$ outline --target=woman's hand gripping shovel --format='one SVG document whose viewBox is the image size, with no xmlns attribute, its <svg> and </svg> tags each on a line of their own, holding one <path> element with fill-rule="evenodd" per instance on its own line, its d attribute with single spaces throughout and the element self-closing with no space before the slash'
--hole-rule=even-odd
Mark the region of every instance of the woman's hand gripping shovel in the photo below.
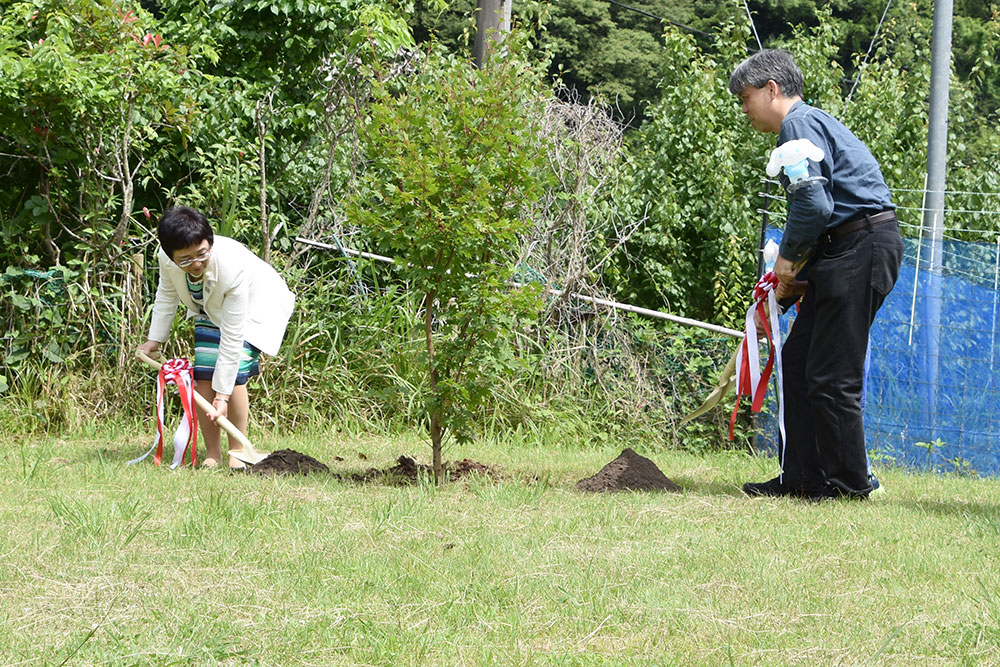
<svg viewBox="0 0 1000 667">
<path fill-rule="evenodd" d="M 242 450 L 229 450 L 228 455 L 249 465 L 255 465 L 267 457 L 270 453 L 258 451 L 252 444 L 249 439 L 224 416 L 219 416 L 216 421 L 227 434 L 242 445 Z M 195 401 L 199 407 L 207 413 L 213 411 L 214 407 L 202 396 L 198 393 L 194 392 Z M 138 358 L 148 365 L 158 370 L 163 365 L 141 351 L 137 351 L 136 354 Z"/>
</svg>

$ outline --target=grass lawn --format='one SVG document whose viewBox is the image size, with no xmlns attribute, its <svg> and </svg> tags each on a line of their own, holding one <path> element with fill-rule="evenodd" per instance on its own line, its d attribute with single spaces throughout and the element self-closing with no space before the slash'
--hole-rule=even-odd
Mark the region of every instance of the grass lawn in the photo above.
<svg viewBox="0 0 1000 667">
<path fill-rule="evenodd" d="M 400 664 L 478 664 L 877 665 L 1000 664 L 1000 481 L 878 471 L 886 490 L 869 502 L 748 499 L 739 492 L 742 482 L 774 475 L 774 460 L 733 452 L 699 456 L 651 449 L 644 451 L 684 493 L 580 495 L 572 485 L 618 455 L 620 448 L 487 442 L 448 451 L 447 458 L 469 457 L 500 466 L 514 478 L 508 481 L 466 480 L 443 487 L 363 485 L 322 477 L 273 478 L 123 464 L 149 445 L 148 432 L 68 439 L 0 435 L 0 664 L 259 664 L 263 665 Z M 345 472 L 388 466 L 402 452 L 427 460 L 430 450 L 416 438 L 348 438 L 327 434 L 305 438 L 260 437 L 261 449 L 295 448 Z M 541 475 L 541 482 L 521 481 L 529 474 Z"/>
</svg>

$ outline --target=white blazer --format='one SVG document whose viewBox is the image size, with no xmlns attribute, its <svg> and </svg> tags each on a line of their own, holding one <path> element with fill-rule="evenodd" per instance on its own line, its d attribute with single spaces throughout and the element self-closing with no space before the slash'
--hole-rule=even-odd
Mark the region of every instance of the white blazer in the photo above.
<svg viewBox="0 0 1000 667">
<path fill-rule="evenodd" d="M 183 303 L 188 309 L 188 319 L 202 313 L 220 328 L 220 340 L 212 387 L 217 392 L 231 395 L 236 379 L 241 351 L 244 340 L 271 356 L 277 354 L 293 310 L 295 297 L 277 271 L 242 244 L 230 238 L 215 235 L 211 255 L 203 277 L 203 308 L 194 303 L 188 290 L 186 273 L 170 259 L 161 247 L 158 252 L 159 278 L 148 338 L 163 343 L 169 336 L 178 304 Z"/>
</svg>

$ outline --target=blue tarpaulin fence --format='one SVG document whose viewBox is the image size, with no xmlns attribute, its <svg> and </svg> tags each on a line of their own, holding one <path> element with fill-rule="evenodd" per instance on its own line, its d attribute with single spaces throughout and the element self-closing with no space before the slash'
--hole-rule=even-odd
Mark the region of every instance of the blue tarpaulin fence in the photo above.
<svg viewBox="0 0 1000 667">
<path fill-rule="evenodd" d="M 865 415 L 867 447 L 874 460 L 883 460 L 914 467 L 969 471 L 987 475 L 1000 475 L 1000 314 L 997 287 L 1000 244 L 943 240 L 935 253 L 943 267 L 938 273 L 929 272 L 930 243 L 907 237 L 899 279 L 878 314 L 871 330 L 869 368 L 866 378 Z M 777 430 L 772 407 L 758 422 L 761 428 L 758 444 L 765 449 L 776 448 Z M 780 239 L 780 230 L 767 229 L 768 238 Z M 785 335 L 794 315 L 783 316 Z"/>
</svg>

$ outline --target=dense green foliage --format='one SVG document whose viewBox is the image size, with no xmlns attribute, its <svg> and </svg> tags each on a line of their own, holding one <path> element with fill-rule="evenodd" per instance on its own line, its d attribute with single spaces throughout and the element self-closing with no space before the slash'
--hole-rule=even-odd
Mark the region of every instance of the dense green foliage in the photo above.
<svg viewBox="0 0 1000 667">
<path fill-rule="evenodd" d="M 664 82 L 661 99 L 649 110 L 650 119 L 633 139 L 633 156 L 636 163 L 636 193 L 651 202 L 650 219 L 632 246 L 642 261 L 638 271 L 623 271 L 629 300 L 649 304 L 662 300 L 670 310 L 704 317 L 716 310 L 726 321 L 734 321 L 742 304 L 740 297 L 757 266 L 746 258 L 756 221 L 758 180 L 765 155 L 764 143 L 742 118 L 728 91 L 726 73 L 737 53 L 721 59 L 701 54 L 691 37 L 669 30 L 661 65 Z"/>
<path fill-rule="evenodd" d="M 14 378 L 33 385 L 26 393 L 35 397 L 30 413 L 44 419 L 60 414 L 61 389 L 67 385 L 59 366 L 90 368 L 121 360 L 119 347 L 135 332 L 132 321 L 138 313 L 133 255 L 145 243 L 142 212 L 144 184 L 156 176 L 158 164 L 185 142 L 198 108 L 190 88 L 200 80 L 184 52 L 162 36 L 148 15 L 138 9 L 125 11 L 113 4 L 75 1 L 54 3 L 6 3 L 0 23 L 0 127 L 5 178 L 0 193 L 0 233 L 4 242 L 0 258 L 6 270 L 3 318 L 6 324 L 3 365 Z M 33 372 L 33 364 L 43 360 L 40 373 Z"/>
<path fill-rule="evenodd" d="M 535 33 L 538 45 L 548 60 L 548 71 L 552 76 L 560 78 L 568 88 L 577 89 L 584 95 L 602 96 L 616 106 L 626 119 L 641 116 L 648 105 L 656 99 L 659 76 L 659 60 L 663 52 L 662 34 L 669 21 L 679 24 L 710 27 L 718 23 L 717 17 L 726 3 L 652 0 L 622 3 L 639 11 L 597 0 L 571 0 L 556 2 L 534 0 L 526 3 L 515 3 L 513 11 L 518 20 Z M 476 4 L 473 0 L 460 0 L 450 4 L 446 10 L 418 7 L 410 19 L 417 39 L 435 38 L 456 46 L 465 43 L 474 29 L 470 20 Z M 695 27 L 694 34 L 707 34 Z"/>
<path fill-rule="evenodd" d="M 514 13 L 524 25 L 535 31 L 538 45 L 549 60 L 549 71 L 585 96 L 603 96 L 615 105 L 626 120 L 643 121 L 658 98 L 662 72 L 659 64 L 663 54 L 662 32 L 674 28 L 694 38 L 701 48 L 712 48 L 715 33 L 725 24 L 748 26 L 740 44 L 757 49 L 757 39 L 751 31 L 743 2 L 672 0 L 561 0 L 557 2 L 538 0 L 514 5 Z M 846 94 L 859 74 L 859 64 L 855 56 L 872 50 L 873 60 L 902 58 L 908 62 L 921 41 L 885 42 L 877 31 L 885 14 L 881 30 L 897 21 L 918 21 L 921 31 L 929 34 L 934 4 L 929 0 L 912 3 L 887 2 L 883 0 L 837 0 L 822 3 L 800 0 L 757 0 L 748 2 L 756 34 L 766 48 L 786 44 L 794 35 L 793 26 L 815 27 L 824 23 L 836 30 L 831 57 L 843 71 L 839 84 Z M 961 80 L 983 78 L 976 96 L 977 114 L 995 126 L 1000 105 L 1000 72 L 997 68 L 997 3 L 984 0 L 967 0 L 954 3 L 953 55 L 956 73 Z M 445 10 L 419 6 L 410 20 L 418 40 L 433 35 L 451 45 L 460 46 L 470 37 L 473 0 L 458 0 Z"/>
</svg>

